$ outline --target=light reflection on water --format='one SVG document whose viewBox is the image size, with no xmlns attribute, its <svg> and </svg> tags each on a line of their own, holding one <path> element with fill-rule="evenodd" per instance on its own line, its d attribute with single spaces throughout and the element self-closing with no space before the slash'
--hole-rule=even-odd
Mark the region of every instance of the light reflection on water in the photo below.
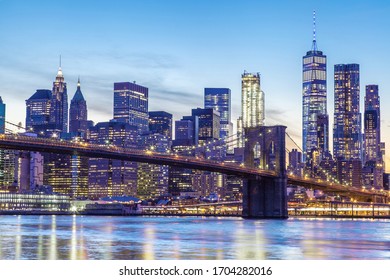
<svg viewBox="0 0 390 280">
<path fill-rule="evenodd" d="M 246 220 L 239 218 L 161 217 L 112 217 L 78 216 L 0 216 L 0 259 L 153 259 L 320 259 L 390 259 L 390 220 L 341 220 L 319 219 L 261 220 Z"/>
</svg>

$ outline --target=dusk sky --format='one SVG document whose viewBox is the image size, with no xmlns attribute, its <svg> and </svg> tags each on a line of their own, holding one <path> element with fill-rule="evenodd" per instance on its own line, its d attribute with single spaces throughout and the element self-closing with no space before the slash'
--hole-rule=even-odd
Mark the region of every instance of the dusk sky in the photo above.
<svg viewBox="0 0 390 280">
<path fill-rule="evenodd" d="M 158 0 L 134 1 L 34 1 L 0 0 L 0 95 L 7 106 L 7 119 L 12 122 L 25 124 L 25 101 L 38 89 L 51 89 L 59 64 L 59 55 L 62 55 L 62 68 L 68 87 L 69 104 L 76 90 L 77 76 L 81 77 L 81 88 L 88 105 L 89 118 L 97 122 L 112 119 L 113 82 L 134 81 L 149 88 L 149 110 L 163 110 L 173 114 L 175 120 L 190 114 L 192 108 L 203 107 L 203 92 L 205 87 L 229 87 L 232 91 L 232 121 L 235 125 L 241 110 L 241 75 L 244 71 L 261 73 L 261 86 L 265 93 L 266 125 L 283 124 L 301 146 L 302 120 L 302 57 L 312 46 L 312 11 L 317 10 L 317 46 L 328 57 L 328 111 L 331 126 L 333 123 L 333 65 L 343 63 L 360 63 L 361 99 L 361 109 L 363 114 L 365 84 L 379 84 L 381 103 L 382 139 L 387 145 L 387 170 L 390 170 L 390 104 L 390 35 L 390 1 L 361 1 L 357 0 L 337 1 L 253 1 L 210 1 L 202 0 L 192 1 Z"/>
</svg>

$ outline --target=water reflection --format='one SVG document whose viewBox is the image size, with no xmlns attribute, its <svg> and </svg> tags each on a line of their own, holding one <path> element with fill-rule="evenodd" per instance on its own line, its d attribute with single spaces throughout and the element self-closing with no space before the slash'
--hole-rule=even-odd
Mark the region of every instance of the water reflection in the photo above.
<svg viewBox="0 0 390 280">
<path fill-rule="evenodd" d="M 51 217 L 51 226 L 50 245 L 50 252 L 49 259 L 53 260 L 57 259 L 57 237 L 56 232 L 57 226 L 56 221 L 56 217 L 57 216 L 53 215 Z"/>
<path fill-rule="evenodd" d="M 70 247 L 70 254 L 69 259 L 74 260 L 78 259 L 77 258 L 77 219 L 76 221 L 77 217 L 75 214 L 72 218 L 72 231 Z"/>
<path fill-rule="evenodd" d="M 16 225 L 15 244 L 15 259 L 21 259 L 22 236 L 21 229 L 21 216 L 17 216 L 17 221 L 18 221 Z"/>
<path fill-rule="evenodd" d="M 357 220 L 291 219 L 283 221 L 265 220 L 260 221 L 235 218 L 158 217 L 99 217 L 77 216 L 0 216 L 0 259 L 168 259 L 390 259 L 390 221 Z"/>
</svg>

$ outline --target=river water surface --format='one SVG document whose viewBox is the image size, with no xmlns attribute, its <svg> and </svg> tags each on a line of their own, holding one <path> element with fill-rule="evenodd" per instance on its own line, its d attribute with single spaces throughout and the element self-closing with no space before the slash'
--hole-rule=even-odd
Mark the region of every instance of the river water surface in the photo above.
<svg viewBox="0 0 390 280">
<path fill-rule="evenodd" d="M 0 216 L 0 259 L 106 259 L 111 260 L 130 259 L 143 260 L 147 259 L 162 260 L 182 259 L 186 260 L 223 259 L 290 259 L 294 260 L 305 259 L 390 259 L 390 220 L 367 220 L 298 219 L 292 218 L 285 220 L 248 220 L 239 218 L 195 217 L 146 217 L 142 216 L 130 217 L 76 216 Z"/>
</svg>

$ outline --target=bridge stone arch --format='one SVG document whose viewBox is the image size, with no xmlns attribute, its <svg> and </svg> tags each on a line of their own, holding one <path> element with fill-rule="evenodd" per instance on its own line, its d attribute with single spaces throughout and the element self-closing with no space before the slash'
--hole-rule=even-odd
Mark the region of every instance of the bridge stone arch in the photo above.
<svg viewBox="0 0 390 280">
<path fill-rule="evenodd" d="M 259 126 L 261 127 L 246 128 L 244 132 L 245 134 L 244 155 L 245 165 L 254 168 L 258 168 L 275 171 L 277 176 L 273 178 L 264 177 L 248 178 L 244 179 L 243 198 L 243 217 L 248 218 L 288 218 L 287 203 L 287 183 L 286 164 L 285 141 L 285 126 Z M 254 150 L 255 146 L 260 146 L 260 157 L 256 160 Z"/>
</svg>

